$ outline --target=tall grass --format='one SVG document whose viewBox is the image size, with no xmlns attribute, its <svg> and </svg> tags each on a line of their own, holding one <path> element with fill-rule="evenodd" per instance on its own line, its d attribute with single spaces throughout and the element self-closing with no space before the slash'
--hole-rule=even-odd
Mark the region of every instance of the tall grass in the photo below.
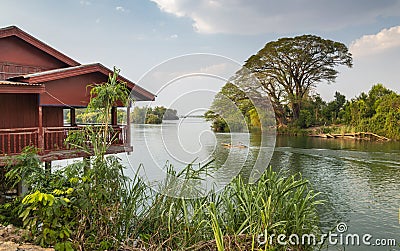
<svg viewBox="0 0 400 251">
<path fill-rule="evenodd" d="M 137 229 L 135 235 L 140 237 L 140 246 L 152 250 L 207 250 L 211 249 L 224 250 L 256 250 L 260 248 L 257 238 L 260 234 L 268 233 L 268 235 L 291 234 L 313 234 L 317 236 L 319 232 L 318 225 L 319 221 L 316 209 L 317 205 L 322 202 L 317 199 L 318 193 L 310 190 L 308 182 L 298 175 L 291 175 L 286 177 L 283 173 L 278 173 L 268 169 L 256 184 L 246 184 L 240 175 L 236 178 L 226 187 L 221 192 L 201 198 L 192 199 L 176 198 L 154 193 L 148 206 L 145 210 L 147 214 L 142 212 L 143 224 Z M 290 248 L 294 250 L 301 250 L 312 249 L 312 246 L 280 246 L 273 242 L 271 247 L 283 250 Z M 268 243 L 261 248 L 270 248 Z"/>
<path fill-rule="evenodd" d="M 210 171 L 203 167 L 195 168 L 191 164 L 179 173 L 171 166 L 166 169 L 170 178 L 165 180 L 161 187 L 164 191 L 158 193 L 146 186 L 136 173 L 131 179 L 124 175 L 122 166 L 117 158 L 110 156 L 102 160 L 93 159 L 89 170 L 85 170 L 87 163 L 78 162 L 51 174 L 37 182 L 31 182 L 27 196 L 33 197 L 37 194 L 51 194 L 57 202 L 66 198 L 69 202 L 64 205 L 40 205 L 43 211 L 32 210 L 24 214 L 31 224 L 25 226 L 33 230 L 34 236 L 33 240 L 44 246 L 54 246 L 61 250 L 68 244 L 75 249 L 96 250 L 137 250 L 141 249 L 155 250 L 254 250 L 274 248 L 278 250 L 310 250 L 311 246 L 281 246 L 274 242 L 259 246 L 257 239 L 260 234 L 299 234 L 319 234 L 318 219 L 316 208 L 320 202 L 317 198 L 318 194 L 309 188 L 309 183 L 299 175 L 287 175 L 275 172 L 270 168 L 262 175 L 258 182 L 248 185 L 241 176 L 236 177 L 222 191 L 191 199 L 167 196 L 168 190 L 182 188 L 182 186 L 174 186 L 175 179 L 170 177 L 182 177 L 195 180 Z M 69 235 L 60 239 L 60 231 L 67 230 L 51 223 L 56 219 L 58 223 L 67 226 Z M 24 173 L 24 178 L 33 180 L 38 177 L 37 168 L 28 173 Z M 20 204 L 21 212 L 29 208 L 36 208 L 36 204 Z M 39 227 L 45 223 L 48 229 L 46 233 Z M 23 167 L 14 169 L 14 173 L 23 170 Z M 55 233 L 50 239 L 48 232 Z M 34 158 L 34 154 L 23 158 Z M 47 211 L 54 212 L 47 217 Z M 62 191 L 55 194 L 50 191 Z M 26 162 L 31 164 L 34 159 Z M 13 173 L 14 178 L 19 175 Z"/>
</svg>

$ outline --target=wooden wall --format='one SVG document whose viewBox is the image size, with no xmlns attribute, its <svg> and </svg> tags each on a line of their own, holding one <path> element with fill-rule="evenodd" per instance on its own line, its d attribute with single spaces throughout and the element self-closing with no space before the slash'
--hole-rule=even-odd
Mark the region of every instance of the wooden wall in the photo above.
<svg viewBox="0 0 400 251">
<path fill-rule="evenodd" d="M 0 129 L 9 128 L 21 128 L 38 127 L 38 94 L 0 94 Z"/>
<path fill-rule="evenodd" d="M 43 127 L 62 127 L 63 125 L 64 120 L 63 117 L 63 107 L 57 107 L 45 106 L 42 108 L 43 116 Z"/>
<path fill-rule="evenodd" d="M 59 60 L 44 52 L 38 49 L 32 45 L 15 36 L 0 38 L 0 81 L 10 77 L 36 72 L 53 69 L 66 67 L 69 66 Z"/>
<path fill-rule="evenodd" d="M 82 75 L 51 81 L 45 83 L 46 88 L 46 92 L 41 95 L 40 100 L 40 104 L 46 106 L 46 105 L 55 106 L 53 105 L 64 106 L 66 104 L 70 106 L 81 107 L 86 107 L 90 99 L 90 88 L 87 87 L 87 85 L 97 83 L 103 83 L 108 80 L 108 76 L 103 75 L 102 73 L 95 72 Z"/>
</svg>

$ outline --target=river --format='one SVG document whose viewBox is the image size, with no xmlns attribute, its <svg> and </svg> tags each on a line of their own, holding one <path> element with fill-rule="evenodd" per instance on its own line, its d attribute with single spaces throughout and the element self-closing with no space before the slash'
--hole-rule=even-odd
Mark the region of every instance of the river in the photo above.
<svg viewBox="0 0 400 251">
<path fill-rule="evenodd" d="M 368 234 L 372 235 L 372 240 L 379 239 L 395 239 L 400 244 L 400 142 L 386 142 L 382 143 L 372 142 L 304 137 L 277 136 L 275 148 L 270 163 L 274 170 L 282 170 L 291 173 L 300 173 L 305 178 L 309 180 L 313 189 L 321 193 L 319 198 L 325 201 L 324 205 L 319 208 L 322 230 L 326 232 L 335 228 L 337 224 L 341 222 L 347 225 L 347 233 L 363 235 Z M 204 163 L 214 158 L 216 165 L 223 163 L 231 152 L 234 160 L 229 163 L 233 174 L 237 171 L 244 173 L 253 165 L 251 156 L 256 156 L 260 145 L 260 134 L 228 133 L 212 133 L 209 123 L 200 118 L 188 118 L 183 120 L 166 122 L 161 125 L 132 125 L 132 138 L 134 150 L 128 157 L 132 169 L 127 171 L 130 176 L 142 162 L 148 176 L 159 176 L 166 161 L 179 169 L 189 162 Z M 335 245 L 328 250 L 392 250 L 388 247 L 364 246 L 345 246 Z M 242 142 L 249 145 L 247 149 L 225 148 L 220 143 L 235 143 Z"/>
</svg>

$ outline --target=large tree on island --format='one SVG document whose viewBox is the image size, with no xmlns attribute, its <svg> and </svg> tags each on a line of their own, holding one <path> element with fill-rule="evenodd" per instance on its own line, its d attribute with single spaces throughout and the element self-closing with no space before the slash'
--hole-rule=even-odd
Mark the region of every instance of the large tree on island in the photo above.
<svg viewBox="0 0 400 251">
<path fill-rule="evenodd" d="M 341 65 L 352 67 L 352 55 L 348 52 L 348 48 L 342 43 L 326 39 L 313 35 L 303 35 L 292 38 L 282 38 L 276 41 L 269 42 L 256 54 L 252 56 L 246 61 L 245 66 L 258 77 L 261 83 L 270 96 L 277 113 L 278 120 L 282 107 L 281 103 L 282 99 L 286 99 L 292 109 L 293 115 L 293 120 L 298 119 L 302 105 L 302 101 L 309 92 L 311 88 L 324 81 L 331 83 L 335 81 L 338 73 L 335 67 Z"/>
</svg>

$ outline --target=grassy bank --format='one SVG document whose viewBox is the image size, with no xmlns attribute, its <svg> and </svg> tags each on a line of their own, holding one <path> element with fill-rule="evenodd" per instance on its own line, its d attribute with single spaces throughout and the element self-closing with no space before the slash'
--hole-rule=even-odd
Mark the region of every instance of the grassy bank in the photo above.
<svg viewBox="0 0 400 251">
<path fill-rule="evenodd" d="M 123 168 L 115 157 L 109 156 L 102 160 L 94 158 L 88 171 L 86 162 L 78 162 L 50 174 L 44 171 L 33 152 L 25 152 L 20 159 L 20 165 L 14 167 L 8 177 L 15 179 L 22 176 L 29 189 L 23 198 L 18 198 L 11 204 L 6 205 L 9 213 L 1 218 L 5 224 L 9 221 L 17 222 L 21 218 L 23 227 L 29 230 L 31 234 L 27 236 L 28 240 L 43 246 L 53 246 L 57 250 L 137 250 L 141 249 L 156 250 L 254 250 L 275 248 L 279 250 L 305 250 L 313 248 L 308 245 L 291 245 L 281 246 L 274 240 L 270 243 L 259 245 L 259 234 L 277 235 L 282 234 L 319 234 L 316 206 L 321 202 L 316 199 L 317 194 L 310 189 L 308 182 L 298 175 L 287 175 L 275 172 L 270 169 L 265 172 L 256 184 L 247 184 L 239 175 L 221 191 L 195 199 L 175 198 L 164 195 L 173 187 L 176 181 L 172 179 L 166 180 L 160 187 L 162 193 L 157 193 L 148 187 L 136 176 L 130 179 L 123 174 Z M 204 168 L 199 170 L 189 166 L 183 172 L 177 173 L 170 165 L 166 171 L 175 177 L 197 179 L 202 172 L 209 171 Z"/>
</svg>

